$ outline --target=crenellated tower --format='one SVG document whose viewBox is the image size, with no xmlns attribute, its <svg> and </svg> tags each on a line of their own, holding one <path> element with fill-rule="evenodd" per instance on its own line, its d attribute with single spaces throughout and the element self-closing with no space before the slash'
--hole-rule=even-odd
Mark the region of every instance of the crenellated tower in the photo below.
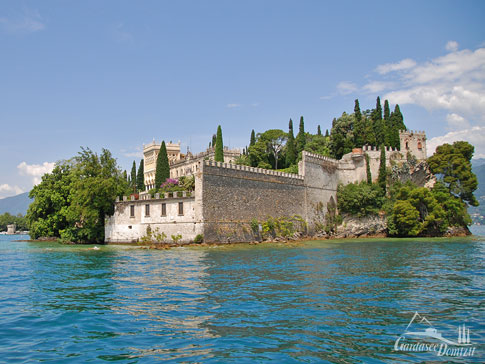
<svg viewBox="0 0 485 364">
<path fill-rule="evenodd" d="M 413 155 L 419 160 L 424 160 L 427 158 L 426 145 L 426 135 L 424 131 L 401 130 L 403 131 L 399 131 L 400 145 L 400 151 L 406 156 L 407 152 L 409 152 Z"/>
</svg>

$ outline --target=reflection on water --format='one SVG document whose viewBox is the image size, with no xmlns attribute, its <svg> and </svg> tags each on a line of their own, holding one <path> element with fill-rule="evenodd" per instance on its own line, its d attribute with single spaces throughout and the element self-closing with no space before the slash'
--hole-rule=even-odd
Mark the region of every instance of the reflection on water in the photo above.
<svg viewBox="0 0 485 364">
<path fill-rule="evenodd" d="M 484 274 L 485 243 L 482 239 L 394 240 L 378 240 L 339 242 L 311 242 L 287 245 L 281 244 L 246 245 L 210 248 L 182 248 L 162 251 L 106 246 L 97 251 L 85 247 L 30 243 L 11 243 L 8 237 L 0 237 L 0 313 L 1 317 L 0 350 L 5 361 L 53 360 L 69 362 L 105 361 L 148 362 L 154 359 L 170 359 L 179 362 L 260 362 L 268 360 L 283 362 L 334 362 L 343 363 L 444 361 L 429 353 L 405 353 L 392 351 L 394 342 L 403 331 L 415 311 L 425 314 L 441 332 L 455 336 L 457 325 L 465 323 L 470 329 L 472 342 L 478 345 L 476 355 L 468 361 L 482 362 L 485 356 Z"/>
</svg>

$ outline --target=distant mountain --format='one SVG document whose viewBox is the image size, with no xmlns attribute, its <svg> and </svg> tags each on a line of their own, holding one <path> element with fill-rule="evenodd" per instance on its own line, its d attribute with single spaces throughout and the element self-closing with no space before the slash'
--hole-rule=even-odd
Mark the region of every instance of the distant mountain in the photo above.
<svg viewBox="0 0 485 364">
<path fill-rule="evenodd" d="M 478 182 L 478 187 L 474 194 L 480 204 L 478 207 L 470 207 L 468 210 L 472 217 L 474 222 L 484 224 L 485 222 L 485 164 L 478 165 L 474 164 L 472 168 L 473 173 L 477 176 Z M 484 161 L 485 159 L 480 159 Z M 471 161 L 476 161 L 475 159 Z"/>
<path fill-rule="evenodd" d="M 485 165 L 485 158 L 481 158 L 477 159 L 472 159 L 471 161 L 473 169 L 474 168 L 484 165 Z"/>
<path fill-rule="evenodd" d="M 28 196 L 28 192 L 14 196 L 0 199 L 0 214 L 3 214 L 7 212 L 13 215 L 21 214 L 24 215 L 26 214 L 28 207 L 32 201 Z"/>
</svg>

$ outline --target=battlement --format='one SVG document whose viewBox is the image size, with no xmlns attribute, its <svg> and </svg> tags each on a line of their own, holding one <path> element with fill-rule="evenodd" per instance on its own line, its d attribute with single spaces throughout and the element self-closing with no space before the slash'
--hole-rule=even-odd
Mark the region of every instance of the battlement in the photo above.
<svg viewBox="0 0 485 364">
<path fill-rule="evenodd" d="M 159 148 L 160 150 L 161 143 L 157 143 L 154 139 L 153 141 L 147 144 L 143 144 L 143 149 L 144 151 L 154 147 L 158 150 Z M 176 143 L 169 142 L 165 144 L 167 149 L 172 149 L 172 148 L 180 150 L 180 142 Z"/>
<path fill-rule="evenodd" d="M 375 152 L 380 151 L 380 148 L 375 146 L 365 145 L 362 148 L 362 149 L 364 152 L 377 151 Z M 386 153 L 387 152 L 399 151 L 398 150 L 397 148 L 394 148 L 387 146 L 385 148 Z"/>
<path fill-rule="evenodd" d="M 320 163 L 322 162 L 330 164 L 337 166 L 339 162 L 336 160 L 332 158 L 312 153 L 305 151 L 302 152 L 302 157 L 306 160 L 316 163 Z"/>
<path fill-rule="evenodd" d="M 299 180 L 303 180 L 305 177 L 295 174 L 260 168 L 251 167 L 243 165 L 240 165 L 229 163 L 216 162 L 211 160 L 204 160 L 203 162 L 204 166 L 208 166 L 226 169 L 239 170 L 254 173 L 266 175 L 282 177 L 294 179 Z"/>
<path fill-rule="evenodd" d="M 399 135 L 412 135 L 421 136 L 425 137 L 426 135 L 425 131 L 409 130 L 400 130 L 399 133 Z"/>
<path fill-rule="evenodd" d="M 139 199 L 136 199 L 135 196 L 123 196 L 121 200 L 119 196 L 117 196 L 115 201 L 116 203 L 123 202 L 136 202 L 152 200 L 158 200 L 177 199 L 184 198 L 193 197 L 193 192 L 185 191 L 175 191 L 173 192 L 155 193 L 154 197 L 152 198 L 151 194 L 147 193 L 143 194 L 140 194 Z"/>
</svg>

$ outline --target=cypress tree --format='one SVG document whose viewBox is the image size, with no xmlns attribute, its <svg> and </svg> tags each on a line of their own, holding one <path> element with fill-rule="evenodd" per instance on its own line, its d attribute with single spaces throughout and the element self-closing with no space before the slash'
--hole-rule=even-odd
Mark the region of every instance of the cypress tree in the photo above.
<svg viewBox="0 0 485 364">
<path fill-rule="evenodd" d="M 165 143 L 163 140 L 157 158 L 155 178 L 155 189 L 159 189 L 164 182 L 170 177 L 170 169 L 167 152 Z"/>
<path fill-rule="evenodd" d="M 370 166 L 369 156 L 366 152 L 365 156 L 366 166 L 366 170 L 367 184 L 372 184 L 372 178 Z"/>
<path fill-rule="evenodd" d="M 128 177 L 127 172 L 125 169 L 123 172 L 123 177 L 125 181 L 128 181 Z"/>
<path fill-rule="evenodd" d="M 319 126 L 318 124 L 317 131 L 317 135 L 321 136 L 322 135 L 321 130 L 320 124 Z"/>
<path fill-rule="evenodd" d="M 384 192 L 385 194 L 386 190 L 386 184 L 387 176 L 386 165 L 386 161 L 385 146 L 382 144 L 380 148 L 381 150 L 380 159 L 379 170 L 378 179 L 378 183 L 381 188 Z"/>
<path fill-rule="evenodd" d="M 297 155 L 295 143 L 295 142 L 292 119 L 290 119 L 289 122 L 289 128 L 287 144 L 286 163 L 289 167 L 290 166 L 296 162 Z"/>
<path fill-rule="evenodd" d="M 212 139 L 212 147 L 215 148 L 216 142 L 216 134 L 213 134 Z"/>
<path fill-rule="evenodd" d="M 325 137 L 329 137 L 329 131 L 330 130 L 326 129 Z"/>
<path fill-rule="evenodd" d="M 255 133 L 254 129 L 252 129 L 250 139 L 250 146 L 251 146 L 255 145 L 256 141 Z"/>
<path fill-rule="evenodd" d="M 357 121 L 360 121 L 362 118 L 361 110 L 360 109 L 359 100 L 357 99 L 355 99 L 354 114 Z"/>
<path fill-rule="evenodd" d="M 221 127 L 219 124 L 217 131 L 216 141 L 215 146 L 215 161 L 218 162 L 224 162 L 223 148 L 223 144 L 222 131 Z"/>
<path fill-rule="evenodd" d="M 136 163 L 134 160 L 133 163 L 131 173 L 131 180 L 130 187 L 133 187 L 134 190 L 136 187 Z"/>
<path fill-rule="evenodd" d="M 376 108 L 374 111 L 374 121 L 381 120 L 382 120 L 382 108 L 380 100 L 380 98 L 378 95 L 376 102 Z"/>
<path fill-rule="evenodd" d="M 138 170 L 137 179 L 137 187 L 138 191 L 143 191 L 145 190 L 144 177 L 144 162 L 143 158 L 140 162 Z"/>
<path fill-rule="evenodd" d="M 299 132 L 296 138 L 296 144 L 297 152 L 299 153 L 304 150 L 305 145 L 306 143 L 306 139 L 304 127 L 304 120 L 302 115 L 300 118 L 299 128 Z"/>
<path fill-rule="evenodd" d="M 386 99 L 384 103 L 384 120 L 388 121 L 390 117 L 390 112 L 388 100 Z"/>
</svg>

